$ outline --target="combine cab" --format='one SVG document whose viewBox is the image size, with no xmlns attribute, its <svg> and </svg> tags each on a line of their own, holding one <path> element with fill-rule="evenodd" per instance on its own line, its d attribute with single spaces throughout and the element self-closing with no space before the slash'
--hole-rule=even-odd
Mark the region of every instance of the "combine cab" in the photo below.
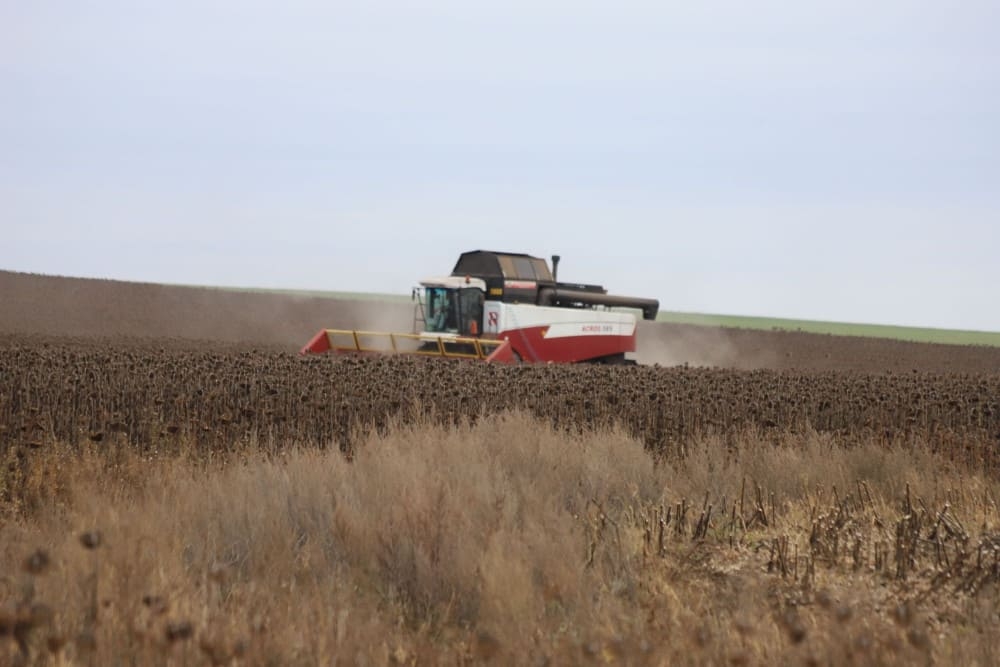
<svg viewBox="0 0 1000 667">
<path fill-rule="evenodd" d="M 658 300 L 612 295 L 599 285 L 561 283 L 556 280 L 559 256 L 553 256 L 552 271 L 544 259 L 522 254 L 481 251 L 463 252 L 450 276 L 423 280 L 413 294 L 416 304 L 414 334 L 327 329 L 319 332 L 300 352 L 305 353 L 402 353 L 473 359 L 490 362 L 629 363 L 626 354 L 636 350 L 636 316 L 625 309 L 640 310 L 644 319 L 655 319 L 659 306 Z"/>
</svg>

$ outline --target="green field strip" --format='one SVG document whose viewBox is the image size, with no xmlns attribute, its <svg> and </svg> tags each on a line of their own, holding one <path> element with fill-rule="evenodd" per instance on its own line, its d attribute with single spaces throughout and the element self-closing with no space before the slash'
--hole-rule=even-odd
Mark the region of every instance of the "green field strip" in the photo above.
<svg viewBox="0 0 1000 667">
<path fill-rule="evenodd" d="M 991 332 L 909 327 L 889 325 L 850 323 L 759 317 L 660 311 L 656 321 L 671 323 L 759 330 L 799 331 L 808 333 L 892 339 L 916 342 L 964 345 L 979 345 L 1000 347 L 1000 332 Z"/>
</svg>

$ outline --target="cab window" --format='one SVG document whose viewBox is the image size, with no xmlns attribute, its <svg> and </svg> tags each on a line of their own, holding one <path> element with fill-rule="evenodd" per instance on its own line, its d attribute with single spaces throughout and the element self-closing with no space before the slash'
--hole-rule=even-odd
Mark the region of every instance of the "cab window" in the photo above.
<svg viewBox="0 0 1000 667">
<path fill-rule="evenodd" d="M 425 319 L 427 330 L 436 332 L 457 331 L 457 316 L 452 290 L 441 288 L 427 288 L 425 303 Z"/>
<path fill-rule="evenodd" d="M 460 316 L 461 332 L 464 335 L 478 335 L 482 329 L 482 325 L 484 294 L 479 288 L 467 288 L 460 290 L 460 308 L 461 312 Z"/>
</svg>

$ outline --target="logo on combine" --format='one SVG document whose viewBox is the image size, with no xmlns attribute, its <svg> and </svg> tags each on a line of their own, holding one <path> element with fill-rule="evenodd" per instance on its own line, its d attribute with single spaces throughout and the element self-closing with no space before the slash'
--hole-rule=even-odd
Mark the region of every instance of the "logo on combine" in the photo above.
<svg viewBox="0 0 1000 667">
<path fill-rule="evenodd" d="M 489 311 L 488 314 L 488 325 L 491 327 L 497 327 L 499 323 L 499 313 L 495 311 Z"/>
</svg>

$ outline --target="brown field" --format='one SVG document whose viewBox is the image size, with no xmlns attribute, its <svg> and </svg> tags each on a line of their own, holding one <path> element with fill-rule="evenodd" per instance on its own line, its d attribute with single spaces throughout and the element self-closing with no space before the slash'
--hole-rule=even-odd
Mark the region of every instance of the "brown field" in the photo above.
<svg viewBox="0 0 1000 667">
<path fill-rule="evenodd" d="M 292 352 L 322 325 L 409 329 L 409 308 L 385 305 L 0 273 L 0 664 L 883 664 L 997 664 L 1000 654 L 1000 350 L 796 334 L 647 324 L 640 334 L 648 367 L 532 366 L 513 368 L 414 358 L 300 358 Z"/>
<path fill-rule="evenodd" d="M 243 345 L 248 348 L 295 352 L 323 327 L 410 331 L 414 320 L 411 305 L 390 302 L 378 303 L 109 281 L 42 276 L 0 271 L 0 332 L 78 337 L 157 338 L 159 345 L 170 345 L 171 339 L 182 339 L 180 345 L 190 347 L 193 340 Z M 853 370 L 868 372 L 920 370 L 941 373 L 1000 373 L 1000 348 L 913 343 L 874 338 L 830 336 L 788 331 L 764 331 L 649 322 L 640 322 L 640 361 L 647 364 L 714 366 L 745 369 L 759 368 L 832 371 Z"/>
</svg>

